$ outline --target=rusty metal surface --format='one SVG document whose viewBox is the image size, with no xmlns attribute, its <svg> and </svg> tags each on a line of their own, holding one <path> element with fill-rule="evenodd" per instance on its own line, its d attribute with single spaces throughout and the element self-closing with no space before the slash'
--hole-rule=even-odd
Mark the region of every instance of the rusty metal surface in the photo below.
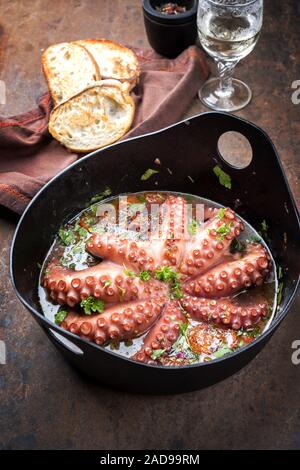
<svg viewBox="0 0 300 470">
<path fill-rule="evenodd" d="M 300 367 L 291 363 L 292 342 L 300 337 L 299 297 L 284 322 L 268 344 L 252 363 L 234 376 L 210 388 L 187 394 L 161 397 L 141 396 L 121 393 L 87 381 L 68 366 L 37 325 L 17 300 L 8 277 L 8 256 L 15 220 L 3 211 L 0 221 L 0 340 L 5 340 L 7 351 L 6 365 L 0 365 L 0 448 L 23 449 L 127 449 L 143 448 L 169 449 L 300 448 Z M 46 89 L 39 63 L 41 50 L 51 43 L 65 40 L 88 37 L 107 37 L 137 46 L 147 46 L 139 0 L 71 0 L 40 0 L 14 1 L 2 0 L 0 7 L 0 79 L 7 83 L 7 105 L 0 105 L 0 115 L 16 114 L 34 106 L 36 97 Z M 264 29 L 258 47 L 238 68 L 236 75 L 248 82 L 254 93 L 253 101 L 247 108 L 237 114 L 253 121 L 267 131 L 277 147 L 298 206 L 300 202 L 299 178 L 300 118 L 300 106 L 293 105 L 291 99 L 291 83 L 300 78 L 300 39 L 297 20 L 300 13 L 299 1 L 266 0 Z M 187 115 L 205 111 L 196 98 Z"/>
</svg>

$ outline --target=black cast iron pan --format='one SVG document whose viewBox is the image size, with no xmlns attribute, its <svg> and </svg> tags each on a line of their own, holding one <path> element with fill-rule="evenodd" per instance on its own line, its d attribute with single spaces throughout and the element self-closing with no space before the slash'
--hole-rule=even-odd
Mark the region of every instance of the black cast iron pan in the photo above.
<svg viewBox="0 0 300 470">
<path fill-rule="evenodd" d="M 251 360 L 263 347 L 287 314 L 297 290 L 299 282 L 299 216 L 277 153 L 268 136 L 260 129 L 247 121 L 224 113 L 211 112 L 196 116 L 154 133 L 124 141 L 92 153 L 73 164 L 50 181 L 35 197 L 26 209 L 16 229 L 11 252 L 11 274 L 13 283 L 19 298 L 43 329 L 48 337 L 72 365 L 89 375 L 103 382 L 119 388 L 141 393 L 175 393 L 197 389 L 215 383 L 236 372 Z M 45 318 L 40 307 L 37 290 L 40 267 L 55 235 L 61 225 L 83 209 L 92 196 L 104 190 L 108 185 L 115 195 L 155 189 L 195 194 L 234 208 L 237 199 L 240 203 L 237 212 L 255 228 L 259 229 L 262 220 L 266 219 L 269 225 L 268 243 L 277 264 L 283 268 L 284 284 L 282 304 L 270 327 L 251 344 L 225 357 L 211 362 L 177 368 L 145 365 L 120 356 L 113 351 L 105 350 L 58 327 Z M 218 153 L 217 144 L 220 136 L 227 131 L 237 131 L 244 135 L 252 145 L 253 159 L 246 169 L 236 169 L 225 163 Z M 212 169 L 217 163 L 232 177 L 232 189 L 228 190 L 218 183 Z M 154 178 L 142 182 L 140 178 L 147 168 L 152 168 L 157 157 L 161 160 L 160 172 L 154 177 L 158 184 L 154 186 Z M 70 347 L 62 343 L 53 332 L 58 333 L 71 342 Z"/>
</svg>

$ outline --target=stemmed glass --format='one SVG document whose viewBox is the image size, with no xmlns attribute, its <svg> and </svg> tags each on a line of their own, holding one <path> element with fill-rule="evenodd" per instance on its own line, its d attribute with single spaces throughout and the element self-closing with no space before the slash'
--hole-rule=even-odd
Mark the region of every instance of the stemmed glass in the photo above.
<svg viewBox="0 0 300 470">
<path fill-rule="evenodd" d="M 199 96 L 203 104 L 213 109 L 221 111 L 234 111 L 243 108 L 250 102 L 252 95 L 250 88 L 243 82 L 232 77 L 234 69 L 238 62 L 253 50 L 258 40 L 263 20 L 263 0 L 199 0 L 197 22 L 198 31 L 200 43 L 206 52 L 213 58 L 217 65 L 219 77 L 210 79 L 205 83 L 199 91 Z"/>
</svg>

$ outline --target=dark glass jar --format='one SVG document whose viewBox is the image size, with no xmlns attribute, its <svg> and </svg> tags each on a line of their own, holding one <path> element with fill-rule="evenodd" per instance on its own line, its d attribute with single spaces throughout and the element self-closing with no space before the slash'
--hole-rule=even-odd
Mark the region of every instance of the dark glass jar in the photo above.
<svg viewBox="0 0 300 470">
<path fill-rule="evenodd" d="M 163 0 L 143 0 L 143 10 L 145 26 L 149 42 L 152 48 L 158 53 L 164 56 L 171 58 L 175 57 L 183 51 L 187 47 L 195 43 L 197 32 L 196 20 L 197 18 L 197 8 L 198 0 L 178 0 L 174 2 L 178 5 L 186 7 L 186 11 L 176 14 L 167 14 L 161 12 L 156 8 L 170 2 Z"/>
</svg>

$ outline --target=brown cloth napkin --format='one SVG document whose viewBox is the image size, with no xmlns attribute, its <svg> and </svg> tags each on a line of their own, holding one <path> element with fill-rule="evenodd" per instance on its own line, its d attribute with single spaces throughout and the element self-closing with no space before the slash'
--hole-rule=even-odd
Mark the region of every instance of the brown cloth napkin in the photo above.
<svg viewBox="0 0 300 470">
<path fill-rule="evenodd" d="M 0 204 L 20 214 L 33 196 L 46 182 L 67 166 L 82 156 L 68 151 L 48 134 L 47 126 L 51 107 L 51 96 L 47 93 L 39 98 L 38 108 L 18 116 L 7 118 L 0 118 Z M 157 130 L 167 126 L 177 121 L 183 116 L 201 84 L 207 78 L 208 72 L 203 53 L 195 46 L 191 46 L 173 60 L 165 59 L 151 50 L 134 49 L 141 65 L 141 74 L 139 84 L 135 88 L 132 93 L 136 106 L 135 118 L 131 129 L 124 137 L 125 139 Z"/>
</svg>

